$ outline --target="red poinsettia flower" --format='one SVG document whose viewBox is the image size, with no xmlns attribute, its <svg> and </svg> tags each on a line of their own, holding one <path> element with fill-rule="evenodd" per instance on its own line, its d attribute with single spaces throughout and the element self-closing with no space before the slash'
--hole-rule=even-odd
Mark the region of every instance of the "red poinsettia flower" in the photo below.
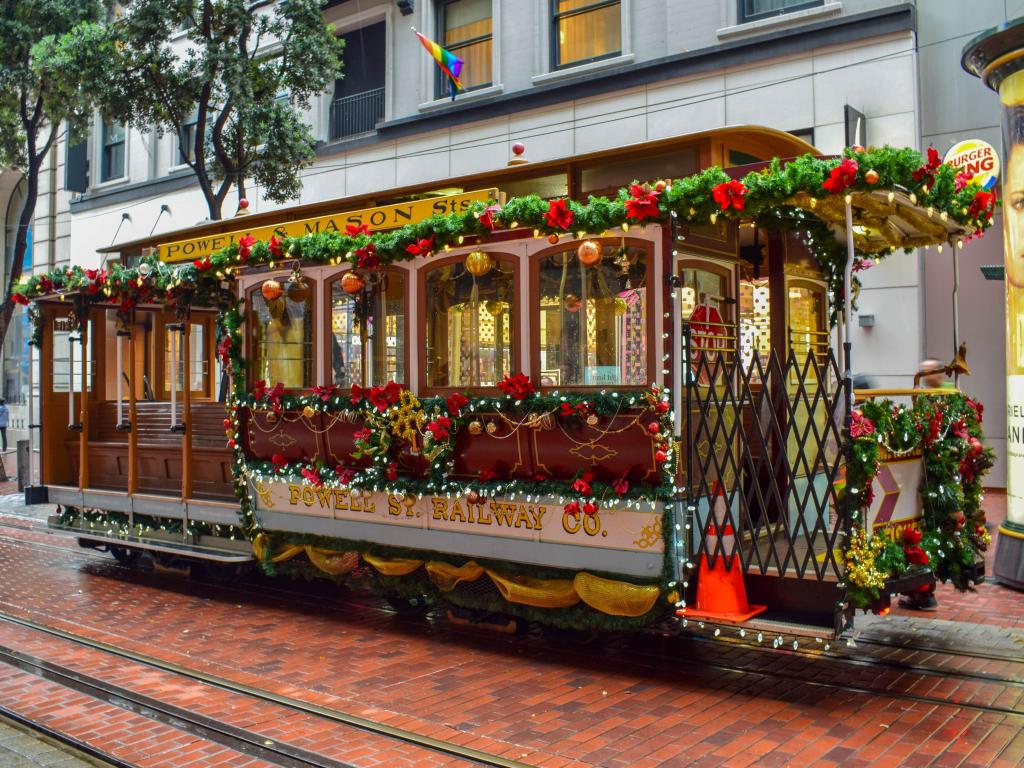
<svg viewBox="0 0 1024 768">
<path fill-rule="evenodd" d="M 966 440 L 969 437 L 967 425 L 964 419 L 958 419 L 950 425 L 950 430 L 955 437 Z"/>
<path fill-rule="evenodd" d="M 572 490 L 584 496 L 589 496 L 593 494 L 591 483 L 593 480 L 593 473 L 585 473 L 574 481 L 572 484 Z"/>
<path fill-rule="evenodd" d="M 975 478 L 975 471 L 974 464 L 971 458 L 966 457 L 961 460 L 959 467 L 959 474 L 960 472 L 962 482 L 967 483 L 973 482 Z M 962 527 L 962 523 L 958 523 L 957 529 L 958 531 Z"/>
<path fill-rule="evenodd" d="M 312 394 L 325 402 L 329 401 L 334 391 L 334 387 L 330 385 L 326 385 L 324 386 L 316 386 L 312 387 Z"/>
<path fill-rule="evenodd" d="M 386 411 L 389 407 L 398 401 L 401 391 L 401 386 L 390 380 L 385 386 L 375 386 L 371 388 L 368 397 L 371 403 L 378 411 L 382 412 Z"/>
<path fill-rule="evenodd" d="M 446 398 L 446 404 L 447 410 L 450 416 L 457 417 L 461 414 L 461 409 L 469 404 L 469 399 L 460 393 L 456 392 Z"/>
<path fill-rule="evenodd" d="M 392 481 L 396 480 L 398 476 L 397 466 L 397 462 L 390 462 L 385 470 L 384 474 L 386 479 Z"/>
<path fill-rule="evenodd" d="M 378 268 L 380 264 L 379 257 L 376 252 L 374 243 L 370 243 L 365 246 L 359 248 L 354 252 L 357 260 L 357 267 L 370 270 Z"/>
<path fill-rule="evenodd" d="M 873 421 L 858 411 L 853 411 L 851 417 L 850 436 L 855 439 L 872 435 L 875 431 L 875 426 Z"/>
<path fill-rule="evenodd" d="M 228 366 L 230 362 L 231 339 L 229 335 L 225 334 L 221 338 L 218 344 L 217 353 L 224 366 Z"/>
<path fill-rule="evenodd" d="M 370 235 L 371 233 L 367 224 L 363 223 L 356 224 L 347 224 L 345 232 L 349 237 L 356 237 L 364 235 Z"/>
<path fill-rule="evenodd" d="M 565 513 L 574 517 L 578 517 L 581 512 L 581 504 L 577 501 L 572 501 L 564 506 L 564 511 Z"/>
<path fill-rule="evenodd" d="M 369 428 L 365 428 L 354 432 L 353 437 L 356 442 L 365 442 L 369 441 L 372 436 L 372 432 Z"/>
<path fill-rule="evenodd" d="M 339 483 L 346 486 L 350 485 L 356 474 L 355 470 L 338 465 L 335 469 Z"/>
<path fill-rule="evenodd" d="M 271 460 L 275 471 L 282 469 L 287 463 L 287 461 L 284 455 L 280 453 L 276 453 L 272 455 Z"/>
<path fill-rule="evenodd" d="M 598 512 L 599 508 L 598 504 L 592 501 L 588 501 L 583 504 L 582 508 L 584 513 L 589 516 L 593 516 Z"/>
<path fill-rule="evenodd" d="M 194 267 L 201 272 L 206 271 L 212 268 L 212 262 L 209 256 L 201 260 L 198 259 L 193 262 Z"/>
<path fill-rule="evenodd" d="M 657 463 L 664 463 L 668 461 L 668 455 L 666 451 L 662 450 L 658 450 L 655 454 L 655 459 Z"/>
<path fill-rule="evenodd" d="M 841 194 L 849 187 L 856 183 L 859 164 L 853 159 L 847 158 L 831 170 L 829 178 L 825 180 L 822 184 L 823 189 L 833 194 Z"/>
<path fill-rule="evenodd" d="M 54 283 L 51 279 L 46 276 L 41 276 L 38 282 L 38 290 L 43 293 L 48 293 L 52 291 L 55 287 Z"/>
<path fill-rule="evenodd" d="M 409 245 L 406 248 L 407 253 L 416 256 L 426 256 L 432 251 L 434 242 L 434 236 L 432 235 L 428 238 L 420 239 L 416 242 Z"/>
<path fill-rule="evenodd" d="M 528 377 L 525 374 L 519 373 L 512 376 L 505 376 L 502 380 L 498 382 L 498 387 L 504 392 L 517 400 L 522 400 L 535 392 L 534 388 Z"/>
<path fill-rule="evenodd" d="M 251 254 L 251 250 L 256 241 L 255 237 L 251 235 L 247 235 L 239 238 L 238 249 L 238 253 L 239 259 L 243 262 L 247 261 Z"/>
<path fill-rule="evenodd" d="M 659 193 L 639 184 L 632 184 L 629 189 L 631 198 L 625 202 L 627 217 L 639 222 L 649 219 L 658 219 L 661 213 L 657 205 Z"/>
<path fill-rule="evenodd" d="M 913 172 L 913 178 L 919 182 L 923 181 L 927 184 L 931 184 L 934 180 L 935 173 L 942 163 L 942 159 L 934 147 L 928 147 L 927 152 L 927 159 L 925 163 Z"/>
<path fill-rule="evenodd" d="M 625 476 L 616 480 L 612 485 L 612 487 L 617 496 L 622 496 L 626 494 L 631 486 Z"/>
<path fill-rule="evenodd" d="M 283 252 L 283 239 L 276 236 L 277 235 L 272 235 L 269 241 L 268 246 L 269 252 L 276 257 L 281 257 Z"/>
<path fill-rule="evenodd" d="M 983 404 L 967 396 L 966 401 L 967 405 L 972 408 L 975 412 L 978 423 L 981 424 L 983 420 L 983 414 L 984 408 Z"/>
<path fill-rule="evenodd" d="M 29 300 L 27 296 L 18 292 L 16 292 L 11 295 L 11 300 L 16 304 L 25 305 L 29 305 Z"/>
<path fill-rule="evenodd" d="M 451 419 L 446 416 L 440 416 L 427 424 L 426 429 L 433 434 L 433 438 L 437 441 L 441 441 L 449 438 L 451 426 Z"/>
<path fill-rule="evenodd" d="M 929 564 L 930 559 L 927 553 L 919 546 L 904 547 L 904 553 L 909 563 L 913 565 L 918 565 L 925 566 Z"/>
<path fill-rule="evenodd" d="M 479 219 L 482 225 L 492 232 L 496 229 L 497 223 L 495 220 L 494 216 L 502 211 L 501 206 L 497 205 L 486 206 L 484 212 L 480 215 Z"/>
<path fill-rule="evenodd" d="M 352 405 L 357 405 L 367 396 L 367 390 L 356 384 L 352 384 L 350 392 L 350 401 Z"/>
<path fill-rule="evenodd" d="M 913 528 L 907 528 L 903 534 L 903 541 L 905 547 L 915 546 L 919 545 L 922 539 L 922 533 L 919 529 Z"/>
<path fill-rule="evenodd" d="M 996 198 L 996 193 L 979 190 L 968 208 L 968 216 L 973 219 L 991 219 L 993 215 Z"/>
<path fill-rule="evenodd" d="M 713 197 L 723 211 L 731 207 L 736 210 L 745 210 L 745 196 L 748 190 L 740 180 L 731 180 L 719 184 L 714 187 L 712 191 Z"/>
<path fill-rule="evenodd" d="M 972 175 L 965 171 L 960 171 L 955 178 L 955 192 L 960 192 L 970 184 L 973 178 Z"/>
<path fill-rule="evenodd" d="M 549 209 L 544 215 L 545 221 L 548 227 L 555 229 L 568 230 L 574 220 L 574 213 L 565 199 L 558 199 L 549 202 Z"/>
<path fill-rule="evenodd" d="M 301 475 L 314 486 L 319 487 L 323 485 L 323 480 L 318 469 L 316 468 L 305 467 L 301 471 Z"/>
<path fill-rule="evenodd" d="M 496 473 L 492 470 L 484 468 L 479 471 L 479 478 L 481 482 L 488 482 L 494 480 L 496 477 Z"/>
</svg>

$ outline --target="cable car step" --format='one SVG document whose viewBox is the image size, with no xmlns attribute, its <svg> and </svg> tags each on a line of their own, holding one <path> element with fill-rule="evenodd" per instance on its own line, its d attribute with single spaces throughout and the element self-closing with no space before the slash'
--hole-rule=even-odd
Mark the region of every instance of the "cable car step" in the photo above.
<svg viewBox="0 0 1024 768">
<path fill-rule="evenodd" d="M 47 524 L 50 529 L 72 534 L 77 537 L 84 546 L 92 546 L 113 545 L 161 553 L 224 563 L 244 563 L 253 561 L 254 557 L 246 542 L 239 542 L 239 549 L 233 549 L 226 546 L 214 546 L 199 544 L 189 544 L 150 537 L 125 535 L 72 526 L 61 525 L 52 516 Z M 246 549 L 240 548 L 244 544 Z"/>
<path fill-rule="evenodd" d="M 717 622 L 692 618 L 687 620 L 687 628 L 703 632 L 720 630 L 722 635 L 733 637 L 738 635 L 748 640 L 754 640 L 758 634 L 763 635 L 764 642 L 770 642 L 780 636 L 784 638 L 801 637 L 819 639 L 826 641 L 834 640 L 837 636 L 835 622 L 832 616 L 817 619 L 806 617 L 796 617 L 791 614 L 779 613 L 773 614 L 770 610 L 742 623 Z"/>
</svg>

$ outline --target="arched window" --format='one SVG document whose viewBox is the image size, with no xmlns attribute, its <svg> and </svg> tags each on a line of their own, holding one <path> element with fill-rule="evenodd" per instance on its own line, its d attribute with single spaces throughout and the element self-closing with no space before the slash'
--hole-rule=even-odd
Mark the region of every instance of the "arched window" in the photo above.
<svg viewBox="0 0 1024 768">
<path fill-rule="evenodd" d="M 648 253 L 643 242 L 622 240 L 589 241 L 542 253 L 535 258 L 533 278 L 536 350 L 535 363 L 542 387 L 631 385 L 645 385 L 649 376 L 649 344 L 647 331 L 650 309 Z"/>
<path fill-rule="evenodd" d="M 425 354 L 424 379 L 426 388 L 493 387 L 504 377 L 516 370 L 516 263 L 514 257 L 493 253 L 482 256 L 480 251 L 469 255 L 456 257 L 431 265 L 422 283 L 425 331 Z"/>
<path fill-rule="evenodd" d="M 790 279 L 788 284 L 789 345 L 801 364 L 812 352 L 819 365 L 828 353 L 830 339 L 827 326 L 826 295 L 824 286 L 808 280 Z"/>
<path fill-rule="evenodd" d="M 334 385 L 347 388 L 354 384 L 361 386 L 381 385 L 389 381 L 406 383 L 406 273 L 398 269 L 388 269 L 361 275 L 363 286 L 346 280 L 347 272 L 329 283 L 329 321 L 327 358 L 331 365 L 329 378 Z"/>
<path fill-rule="evenodd" d="M 313 339 L 315 296 L 315 283 L 305 276 L 301 284 L 291 283 L 286 275 L 274 275 L 249 291 L 249 308 L 251 379 L 266 381 L 270 386 L 282 382 L 286 388 L 306 389 L 312 387 L 314 363 Z"/>
</svg>

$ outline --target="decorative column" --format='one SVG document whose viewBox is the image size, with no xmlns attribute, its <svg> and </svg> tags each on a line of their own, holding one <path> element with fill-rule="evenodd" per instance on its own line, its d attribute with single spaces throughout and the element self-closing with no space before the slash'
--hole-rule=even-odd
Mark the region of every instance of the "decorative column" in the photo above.
<svg viewBox="0 0 1024 768">
<path fill-rule="evenodd" d="M 988 30 L 970 41 L 963 51 L 962 66 L 998 93 L 1002 104 L 1003 150 L 1002 200 L 1005 237 L 1004 260 L 1005 266 L 1007 326 L 1006 341 L 1007 443 L 1007 519 L 999 528 L 994 570 L 995 578 L 1000 582 L 1024 590 L 1024 214 L 1014 202 L 1024 196 L 1024 18 L 1019 18 L 999 27 Z"/>
</svg>

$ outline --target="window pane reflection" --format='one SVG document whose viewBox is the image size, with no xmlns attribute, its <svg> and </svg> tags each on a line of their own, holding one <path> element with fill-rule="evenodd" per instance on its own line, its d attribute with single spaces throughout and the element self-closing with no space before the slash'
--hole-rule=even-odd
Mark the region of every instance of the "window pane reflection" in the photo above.
<svg viewBox="0 0 1024 768">
<path fill-rule="evenodd" d="M 365 386 L 379 385 L 391 381 L 405 383 L 405 329 L 404 306 L 405 278 L 401 274 L 388 272 L 370 276 L 380 282 L 370 282 L 370 290 L 353 295 L 344 291 L 339 280 L 333 283 L 331 291 L 331 335 L 332 383 L 345 388 L 354 384 Z"/>
<path fill-rule="evenodd" d="M 475 277 L 466 271 L 464 263 L 459 262 L 431 270 L 426 279 L 426 332 L 427 350 L 426 383 L 432 387 L 496 386 L 497 382 L 512 371 L 512 328 L 515 321 L 513 272 L 511 266 L 492 257 L 490 270 L 486 274 Z"/>
<path fill-rule="evenodd" d="M 204 325 L 193 322 L 190 326 L 189 352 L 190 362 L 190 392 L 204 391 L 209 370 L 205 352 Z M 164 357 L 164 389 L 169 393 L 171 388 L 171 371 L 177 366 L 177 376 L 176 389 L 180 392 L 184 387 L 184 362 L 182 337 L 180 332 L 165 328 Z"/>
<path fill-rule="evenodd" d="M 541 384 L 545 386 L 604 385 L 641 385 L 647 382 L 646 295 L 646 254 L 639 249 L 612 244 L 599 245 L 601 261 L 590 267 L 581 264 L 576 248 L 542 258 L 539 267 L 539 315 Z"/>
<path fill-rule="evenodd" d="M 258 291 L 252 294 L 252 310 L 256 321 L 253 325 L 254 332 L 255 362 L 254 378 L 263 380 L 272 385 L 280 382 L 290 388 L 309 388 L 312 382 L 312 298 L 307 298 L 301 302 L 292 301 L 286 294 L 269 301 Z"/>
</svg>

